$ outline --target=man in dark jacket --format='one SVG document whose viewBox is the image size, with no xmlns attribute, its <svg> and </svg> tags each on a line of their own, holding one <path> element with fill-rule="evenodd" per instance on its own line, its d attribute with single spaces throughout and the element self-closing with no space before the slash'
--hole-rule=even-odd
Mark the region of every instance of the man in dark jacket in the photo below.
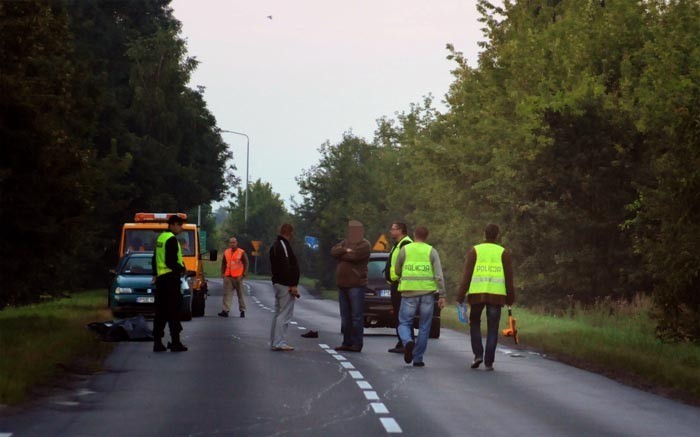
<svg viewBox="0 0 700 437">
<path fill-rule="evenodd" d="M 395 242 L 385 265 L 385 279 L 390 285 L 391 300 L 393 311 L 393 318 L 396 325 L 397 343 L 395 347 L 388 350 L 387 352 L 404 354 L 404 347 L 399 335 L 399 315 L 401 304 L 401 294 L 398 290 L 399 278 L 395 271 L 395 264 L 400 251 L 404 246 L 413 242 L 408 233 L 408 228 L 406 224 L 401 222 L 393 222 L 390 228 L 390 234 Z M 413 328 L 411 330 L 411 337 L 414 338 Z"/>
<path fill-rule="evenodd" d="M 168 348 L 175 353 L 189 350 L 180 342 L 180 333 L 182 329 L 180 321 L 180 309 L 182 304 L 181 283 L 181 275 L 185 272 L 185 268 L 182 256 L 182 250 L 176 236 L 182 232 L 184 220 L 176 215 L 171 215 L 168 219 L 168 230 L 160 234 L 157 239 L 152 264 L 156 284 L 155 299 L 155 313 L 153 334 L 154 338 L 153 352 L 164 352 L 166 348 L 162 342 L 166 322 L 169 327 L 172 342 L 168 343 Z"/>
<path fill-rule="evenodd" d="M 500 228 L 495 224 L 488 224 L 484 230 L 485 242 L 472 247 L 467 254 L 464 271 L 457 295 L 457 301 L 462 304 L 467 293 L 467 300 L 471 308 L 469 319 L 471 344 L 474 356 L 471 368 L 477 369 L 483 361 L 487 370 L 492 372 L 497 344 L 502 305 L 513 305 L 515 298 L 515 292 L 510 251 L 504 248 L 496 243 Z M 487 328 L 487 336 L 485 354 L 481 333 L 481 315 L 486 308 Z"/>
<path fill-rule="evenodd" d="M 272 350 L 279 351 L 292 351 L 295 349 L 286 343 L 285 339 L 289 323 L 292 317 L 295 299 L 299 297 L 298 285 L 300 274 L 298 263 L 290 243 L 293 236 L 293 228 L 291 224 L 285 223 L 280 228 L 280 232 L 269 253 L 271 265 L 273 287 L 275 292 L 275 311 L 272 321 L 270 344 Z"/>
<path fill-rule="evenodd" d="M 334 348 L 339 351 L 361 352 L 363 345 L 364 313 L 364 298 L 367 281 L 368 265 L 371 249 L 369 241 L 364 238 L 364 228 L 361 222 L 351 219 L 348 230 L 348 238 L 335 245 L 331 251 L 331 255 L 338 260 L 336 275 L 336 282 L 339 289 L 339 300 L 341 320 L 341 330 L 344 337 L 342 345 Z"/>
</svg>

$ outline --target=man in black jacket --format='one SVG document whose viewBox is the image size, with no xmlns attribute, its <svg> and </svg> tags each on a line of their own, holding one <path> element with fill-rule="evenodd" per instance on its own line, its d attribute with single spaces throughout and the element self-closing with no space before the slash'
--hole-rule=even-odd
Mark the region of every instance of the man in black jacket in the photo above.
<svg viewBox="0 0 700 437">
<path fill-rule="evenodd" d="M 153 334 L 154 338 L 153 352 L 164 352 L 166 348 L 162 342 L 166 323 L 168 324 L 172 340 L 167 347 L 174 352 L 180 352 L 189 350 L 180 342 L 180 333 L 182 329 L 179 312 L 182 304 L 181 283 L 181 275 L 186 271 L 182 257 L 182 250 L 176 236 L 182 232 L 184 220 L 176 215 L 171 215 L 168 219 L 168 230 L 160 234 L 157 239 L 152 263 L 156 288 L 155 293 L 155 313 Z"/>
<path fill-rule="evenodd" d="M 295 349 L 288 345 L 285 340 L 287 329 L 292 317 L 295 299 L 299 297 L 298 285 L 300 274 L 298 263 L 290 243 L 293 236 L 293 228 L 291 224 L 285 223 L 280 228 L 280 232 L 269 253 L 272 273 L 272 281 L 275 292 L 275 311 L 272 322 L 270 348 L 276 351 L 291 351 Z"/>
</svg>

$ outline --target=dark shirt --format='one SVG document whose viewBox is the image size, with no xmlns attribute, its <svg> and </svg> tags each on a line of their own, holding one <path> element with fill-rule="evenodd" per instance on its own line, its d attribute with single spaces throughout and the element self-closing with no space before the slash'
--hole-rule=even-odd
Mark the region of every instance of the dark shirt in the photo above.
<svg viewBox="0 0 700 437">
<path fill-rule="evenodd" d="M 506 291 L 506 296 L 485 293 L 471 294 L 466 294 L 469 305 L 483 303 L 494 305 L 512 305 L 515 300 L 515 293 L 511 257 L 510 251 L 504 250 L 501 259 L 504 271 Z M 477 258 L 476 250 L 472 247 L 467 254 L 463 275 L 458 289 L 457 300 L 461 302 L 464 298 L 464 294 L 468 292 Z"/>
<path fill-rule="evenodd" d="M 165 248 L 165 262 L 167 267 L 173 271 L 167 274 L 181 276 L 185 269 L 186 268 L 178 263 L 178 240 L 173 236 L 166 241 Z M 155 276 L 157 274 L 157 269 L 156 265 L 155 250 L 152 259 L 152 268 Z"/>
<path fill-rule="evenodd" d="M 282 236 L 278 236 L 276 241 L 273 244 L 269 252 L 272 276 L 272 282 L 278 284 L 292 287 L 298 285 L 300 273 L 297 259 L 288 240 Z"/>
</svg>

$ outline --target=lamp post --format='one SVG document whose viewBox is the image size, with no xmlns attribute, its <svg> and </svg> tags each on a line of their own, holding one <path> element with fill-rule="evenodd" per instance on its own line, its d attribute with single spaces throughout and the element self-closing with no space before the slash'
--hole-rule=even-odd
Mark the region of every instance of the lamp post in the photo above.
<svg viewBox="0 0 700 437">
<path fill-rule="evenodd" d="M 244 218 L 244 224 L 247 224 L 248 208 L 248 191 L 249 169 L 249 138 L 247 134 L 234 131 L 226 130 L 221 129 L 220 131 L 223 132 L 235 134 L 245 136 L 247 141 L 246 148 L 246 174 L 245 195 Z"/>
</svg>

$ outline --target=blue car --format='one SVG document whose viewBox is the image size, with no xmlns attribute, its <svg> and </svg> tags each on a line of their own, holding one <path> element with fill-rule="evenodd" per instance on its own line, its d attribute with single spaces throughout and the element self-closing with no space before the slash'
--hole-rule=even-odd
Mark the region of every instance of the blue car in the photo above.
<svg viewBox="0 0 700 437">
<path fill-rule="evenodd" d="M 115 317 L 120 318 L 136 314 L 140 314 L 153 316 L 155 312 L 155 286 L 152 282 L 153 275 L 152 266 L 153 252 L 135 252 L 123 256 L 116 269 L 111 271 L 114 276 L 108 292 L 108 305 Z M 183 295 L 183 303 L 181 311 L 181 320 L 191 320 L 192 316 L 191 305 L 192 305 L 191 278 L 182 278 L 181 285 L 181 291 Z"/>
</svg>

